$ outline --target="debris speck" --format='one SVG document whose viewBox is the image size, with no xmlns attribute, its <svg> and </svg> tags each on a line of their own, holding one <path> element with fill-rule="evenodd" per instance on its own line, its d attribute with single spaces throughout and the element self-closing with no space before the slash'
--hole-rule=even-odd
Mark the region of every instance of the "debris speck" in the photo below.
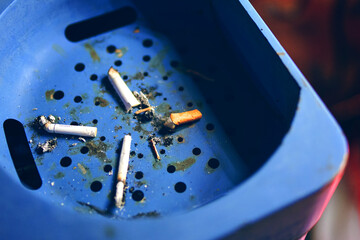
<svg viewBox="0 0 360 240">
<path fill-rule="evenodd" d="M 79 163 L 77 164 L 82 174 L 85 175 L 87 172 L 86 168 L 82 165 Z"/>
<path fill-rule="evenodd" d="M 35 111 L 39 109 L 38 108 L 34 108 L 31 110 Z"/>
<path fill-rule="evenodd" d="M 50 183 L 52 187 L 53 186 L 56 184 L 53 182 Z"/>
<path fill-rule="evenodd" d="M 78 140 L 85 143 L 86 141 L 84 138 L 80 137 L 79 136 Z"/>
</svg>

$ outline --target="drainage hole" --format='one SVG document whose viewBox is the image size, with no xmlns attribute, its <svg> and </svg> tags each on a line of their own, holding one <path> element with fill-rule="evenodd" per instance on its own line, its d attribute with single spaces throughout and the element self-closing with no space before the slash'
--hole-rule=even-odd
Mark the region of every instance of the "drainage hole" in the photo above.
<svg viewBox="0 0 360 240">
<path fill-rule="evenodd" d="M 177 68 L 179 66 L 179 62 L 174 60 L 170 62 L 170 64 L 173 68 Z"/>
<path fill-rule="evenodd" d="M 210 131 L 214 130 L 215 126 L 213 125 L 215 124 L 209 123 L 206 125 L 206 129 Z"/>
<path fill-rule="evenodd" d="M 141 153 L 139 153 L 138 156 L 138 158 L 143 158 L 143 154 Z"/>
<path fill-rule="evenodd" d="M 163 98 L 164 101 L 168 100 L 166 99 L 168 98 Z"/>
<path fill-rule="evenodd" d="M 98 76 L 96 74 L 92 74 L 90 77 L 90 80 L 94 81 L 98 79 Z"/>
<path fill-rule="evenodd" d="M 143 46 L 149 48 L 147 47 L 151 47 L 153 45 L 153 41 L 150 39 L 145 39 L 143 42 Z"/>
<path fill-rule="evenodd" d="M 125 74 L 122 78 L 124 79 L 122 80 L 127 80 L 128 78 L 127 74 L 126 76 Z"/>
<path fill-rule="evenodd" d="M 150 61 L 151 57 L 149 55 L 145 55 L 144 57 L 143 55 L 143 61 L 146 62 Z"/>
<path fill-rule="evenodd" d="M 188 102 L 187 105 L 189 107 L 193 107 L 193 103 L 192 102 Z"/>
<path fill-rule="evenodd" d="M 70 125 L 77 126 L 79 125 L 79 123 L 75 121 L 72 121 L 70 124 Z"/>
<path fill-rule="evenodd" d="M 77 96 L 74 98 L 74 102 L 78 103 L 82 101 L 82 97 L 81 96 Z"/>
<path fill-rule="evenodd" d="M 83 146 L 80 150 L 81 153 L 83 154 L 87 154 L 89 152 L 89 148 L 85 146 Z"/>
<path fill-rule="evenodd" d="M 106 165 L 105 165 L 103 169 L 104 169 L 104 172 L 108 173 L 112 170 L 112 166 L 108 164 Z"/>
<path fill-rule="evenodd" d="M 220 164 L 219 160 L 215 159 L 216 158 L 212 158 L 207 162 L 209 163 L 207 163 L 210 168 L 214 169 L 218 168 Z"/>
<path fill-rule="evenodd" d="M 135 174 L 135 178 L 138 179 L 142 179 L 144 175 L 143 172 L 139 171 L 138 170 Z"/>
<path fill-rule="evenodd" d="M 57 91 L 53 94 L 53 98 L 57 100 L 59 100 L 63 98 L 64 96 L 64 92 L 60 90 L 58 91 Z"/>
<path fill-rule="evenodd" d="M 77 63 L 74 68 L 77 72 L 80 72 L 84 70 L 85 69 L 85 65 L 82 63 Z"/>
<path fill-rule="evenodd" d="M 179 143 L 183 142 L 184 138 L 183 140 L 183 137 L 178 137 L 177 140 Z"/>
<path fill-rule="evenodd" d="M 161 149 L 160 152 L 160 154 L 165 154 L 165 150 L 163 149 Z"/>
<path fill-rule="evenodd" d="M 95 101 L 95 105 L 97 106 L 101 104 L 100 103 L 99 101 Z"/>
<path fill-rule="evenodd" d="M 168 80 L 168 76 L 163 76 L 163 80 L 166 80 L 164 81 Z"/>
<path fill-rule="evenodd" d="M 148 72 L 144 72 L 143 74 L 145 77 L 148 76 Z"/>
<path fill-rule="evenodd" d="M 179 91 L 183 91 L 184 89 L 184 87 L 180 86 L 178 89 Z"/>
<path fill-rule="evenodd" d="M 106 137 L 105 136 L 101 136 L 100 139 L 101 141 L 105 141 L 106 139 Z"/>
<path fill-rule="evenodd" d="M 113 45 L 109 45 L 106 49 L 108 53 L 114 53 L 116 49 L 117 48 Z"/>
<path fill-rule="evenodd" d="M 91 191 L 95 192 L 99 192 L 102 188 L 102 183 L 99 181 L 96 181 L 92 182 L 90 187 L 91 189 Z"/>
<path fill-rule="evenodd" d="M 167 168 L 167 172 L 170 173 L 174 173 L 176 171 L 176 167 L 172 165 L 169 165 Z"/>
<path fill-rule="evenodd" d="M 95 124 L 99 123 L 98 122 L 98 120 L 97 119 L 93 119 L 92 123 Z"/>
<path fill-rule="evenodd" d="M 176 183 L 174 187 L 176 192 L 181 193 L 185 192 L 186 188 L 186 184 L 182 182 L 177 182 L 179 183 Z"/>
<path fill-rule="evenodd" d="M 201 151 L 201 149 L 199 148 L 194 148 L 192 151 L 194 155 L 200 155 Z"/>
<path fill-rule="evenodd" d="M 132 199 L 135 201 L 141 201 L 144 197 L 144 193 L 142 191 L 138 190 L 137 190 L 133 192 L 132 195 Z"/>
<path fill-rule="evenodd" d="M 71 158 L 66 156 L 67 157 L 63 157 L 60 161 L 60 165 L 63 167 L 67 167 L 71 165 L 72 161 L 72 160 Z"/>
<path fill-rule="evenodd" d="M 121 60 L 117 60 L 113 63 L 117 66 L 121 66 L 122 65 L 122 61 Z"/>
<path fill-rule="evenodd" d="M 130 153 L 130 157 L 131 155 L 132 157 L 136 155 L 136 152 L 135 151 L 131 151 Z"/>
</svg>

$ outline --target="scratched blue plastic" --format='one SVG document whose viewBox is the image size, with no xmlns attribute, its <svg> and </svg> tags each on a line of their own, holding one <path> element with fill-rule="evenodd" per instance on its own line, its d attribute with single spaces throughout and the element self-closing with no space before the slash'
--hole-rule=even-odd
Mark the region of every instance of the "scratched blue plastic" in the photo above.
<svg viewBox="0 0 360 240">
<path fill-rule="evenodd" d="M 254 74 L 235 76 L 227 72 L 226 67 L 236 68 L 237 62 L 233 62 L 233 66 L 223 65 L 226 61 L 218 58 L 212 59 L 221 70 L 221 76 L 239 81 L 253 75 L 258 87 L 275 111 L 291 122 L 290 129 L 274 153 L 266 161 L 262 160 L 266 155 L 257 150 L 251 153 L 252 143 L 266 136 L 258 134 L 239 145 L 233 145 L 221 124 L 204 94 L 194 82 L 189 72 L 176 70 L 169 64 L 173 60 L 180 61 L 183 53 L 176 48 L 170 38 L 146 21 L 150 3 L 135 4 L 130 1 L 65 1 L 29 2 L 15 1 L 0 15 L 0 30 L 4 33 L 0 37 L 1 46 L 0 85 L 3 92 L 0 97 L 2 107 L 1 122 L 13 117 L 24 123 L 27 136 L 33 140 L 32 148 L 43 183 L 39 190 L 31 191 L 23 187 L 18 179 L 5 141 L 1 142 L 0 180 L 4 183 L 0 189 L 3 196 L 0 200 L 5 212 L 0 219 L 5 230 L 21 226 L 22 231 L 3 230 L 3 236 L 61 239 L 65 238 L 98 239 L 113 237 L 117 238 L 190 239 L 206 239 L 223 237 L 258 221 L 320 190 L 334 178 L 344 167 L 347 153 L 346 142 L 337 124 L 287 54 L 279 56 L 281 62 L 256 65 L 256 59 L 251 58 L 265 52 L 285 52 L 247 0 L 229 4 L 214 0 L 188 4 L 190 8 L 203 10 L 196 17 L 215 16 L 212 23 L 224 31 L 224 35 L 213 35 L 214 39 L 198 50 L 204 61 L 203 69 L 195 69 L 203 74 L 207 60 L 215 56 L 226 57 L 226 53 L 216 52 L 220 47 L 213 46 L 214 53 L 207 51 L 214 43 L 229 39 L 229 47 L 247 63 Z M 116 110 L 120 100 L 100 85 L 111 64 L 123 75 L 132 76 L 139 72 L 150 73 L 142 80 L 133 80 L 126 82 L 131 90 L 138 90 L 142 87 L 156 87 L 156 91 L 164 94 L 149 102 L 155 106 L 171 105 L 173 111 L 184 111 L 197 108 L 203 113 L 203 118 L 195 124 L 174 133 L 174 144 L 168 147 L 157 146 L 165 151 L 160 164 L 156 164 L 150 148 L 146 140 L 147 136 L 134 130 L 137 120 L 122 110 Z M 39 155 L 35 152 L 35 145 L 50 138 L 48 134 L 37 134 L 28 124 L 41 114 L 60 116 L 62 124 L 74 121 L 98 127 L 98 136 L 91 141 L 99 143 L 101 135 L 106 137 L 106 158 L 115 169 L 118 156 L 117 152 L 123 135 L 131 132 L 133 139 L 130 149 L 143 154 L 143 158 L 131 157 L 127 182 L 128 186 L 144 192 L 145 198 L 142 202 L 133 201 L 128 190 L 123 210 L 109 209 L 110 217 L 105 217 L 79 202 L 89 204 L 100 210 L 108 209 L 115 176 L 103 172 L 104 159 L 80 153 L 80 147 L 86 145 L 75 138 L 58 137 L 58 145 L 53 152 Z M 137 10 L 138 18 L 135 23 L 73 44 L 65 38 L 64 31 L 67 25 L 117 9 L 124 6 L 132 6 Z M 254 22 L 270 44 L 261 47 L 252 55 L 240 56 L 246 51 L 246 44 L 256 37 L 252 32 L 237 32 L 236 28 L 248 21 Z M 294 87 L 287 92 L 287 85 L 264 80 L 262 68 L 279 69 L 289 76 Z M 186 170 L 170 174 L 166 170 L 168 164 L 193 157 L 197 161 Z M 61 100 L 46 100 L 45 92 L 52 89 L 64 91 L 65 95 Z M 219 159 L 220 167 L 212 172 L 205 166 L 210 157 Z M 119 58 L 116 53 L 110 54 L 105 50 L 110 44 L 127 51 Z M 139 214 L 155 212 L 161 215 L 157 218 L 143 218 L 128 220 Z M 93 98 L 101 96 L 110 103 L 107 107 L 95 106 Z M 174 189 L 174 184 L 181 181 L 187 184 L 185 193 L 177 193 Z M 98 192 L 91 192 L 90 183 L 96 180 L 102 182 L 102 189 Z M 66 168 L 60 166 L 60 159 L 65 156 L 72 157 L 72 164 Z M 146 63 L 142 59 L 145 54 L 153 59 L 157 57 L 162 64 L 154 66 L 152 61 Z M 280 125 L 270 116 L 253 121 L 254 126 L 268 120 Z M 153 7 L 166 11 L 164 1 L 153 1 Z M 80 62 L 86 64 L 83 72 L 76 72 L 73 67 Z M 143 47 L 142 42 L 146 38 L 152 39 L 154 44 L 149 48 Z M 290 99 L 299 99 L 296 112 L 288 103 Z M 87 46 L 91 46 L 97 53 L 99 60 L 92 58 Z M 246 11 L 237 14 L 231 4 L 237 4 Z M 136 171 L 143 171 L 144 179 L 136 180 L 134 176 Z M 215 97 L 214 101 L 226 104 L 238 104 Z M 194 156 L 191 150 L 196 147 L 201 149 L 200 156 Z M 207 122 L 215 125 L 215 131 L 206 131 Z M 239 125 L 237 131 L 246 133 L 249 127 Z M 75 103 L 73 98 L 83 95 L 83 103 Z M 295 227 L 288 231 L 295 237 L 299 237 Z M 90 81 L 90 74 L 98 74 L 98 80 Z M 141 126 L 151 132 L 152 126 L 148 123 Z M 184 143 L 177 143 L 176 136 L 184 137 Z M 195 21 L 185 16 L 177 21 Z M 114 66 L 115 60 L 122 60 L 122 66 Z M 204 86 L 212 84 L 203 79 L 200 85 Z M 170 75 L 166 82 L 161 78 L 165 75 Z M 228 84 L 218 79 L 217 85 Z M 190 100 L 195 106 L 186 107 Z M 80 166 L 88 167 L 85 174 Z M 257 163 L 246 163 L 247 158 Z M 244 66 L 239 66 L 239 72 L 243 72 Z M 244 118 L 250 113 L 243 111 Z M 121 126 L 121 130 L 115 130 L 116 126 Z M 141 186 L 136 184 L 140 181 L 144 181 Z M 97 125 L 91 122 L 97 118 Z M 184 87 L 184 91 L 179 91 L 179 87 Z M 133 33 L 138 28 L 140 33 Z"/>
</svg>

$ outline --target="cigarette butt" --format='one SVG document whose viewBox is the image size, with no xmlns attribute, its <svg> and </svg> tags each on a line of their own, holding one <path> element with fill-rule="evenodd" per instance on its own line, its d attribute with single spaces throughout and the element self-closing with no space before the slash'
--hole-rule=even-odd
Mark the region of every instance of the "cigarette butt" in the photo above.
<svg viewBox="0 0 360 240">
<path fill-rule="evenodd" d="M 115 202 L 116 207 L 120 208 L 122 207 L 122 203 L 124 188 L 124 183 L 120 181 L 116 184 Z"/>
<path fill-rule="evenodd" d="M 108 72 L 108 76 L 109 80 L 116 91 L 120 97 L 125 106 L 126 110 L 127 111 L 132 110 L 130 109 L 134 107 L 140 105 L 140 103 L 135 97 L 126 84 L 121 77 L 118 71 L 117 71 L 112 67 L 111 66 Z"/>
<path fill-rule="evenodd" d="M 136 115 L 140 114 L 144 112 L 149 111 L 153 109 L 153 107 L 148 107 L 143 109 L 142 109 L 135 112 Z"/>
<path fill-rule="evenodd" d="M 60 124 L 56 124 L 52 123 L 48 120 L 47 120 L 45 116 L 41 116 L 39 120 L 40 125 L 48 132 L 51 133 L 56 133 L 60 134 L 73 135 L 87 137 L 96 137 L 97 133 L 97 128 L 95 127 L 83 126 L 79 126 Z"/>
<path fill-rule="evenodd" d="M 170 116 L 171 121 L 176 125 L 180 125 L 194 121 L 198 120 L 202 118 L 202 115 L 200 111 L 196 109 L 190 111 L 179 113 L 171 113 Z"/>
<path fill-rule="evenodd" d="M 115 205 L 119 208 L 121 207 L 122 203 L 124 188 L 126 182 L 126 178 L 128 169 L 130 150 L 131 141 L 132 139 L 130 135 L 125 135 L 123 141 L 122 148 L 119 161 L 119 165 L 117 179 L 118 182 L 116 186 L 115 201 Z"/>
<path fill-rule="evenodd" d="M 160 160 L 161 160 L 160 156 L 157 150 L 155 141 L 152 139 L 150 139 L 151 146 L 154 152 L 157 159 Z"/>
</svg>

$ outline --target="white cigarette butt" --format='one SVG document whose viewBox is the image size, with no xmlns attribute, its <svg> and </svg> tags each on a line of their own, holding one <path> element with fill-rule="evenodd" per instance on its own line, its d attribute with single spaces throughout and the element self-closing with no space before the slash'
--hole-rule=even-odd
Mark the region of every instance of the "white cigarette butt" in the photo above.
<svg viewBox="0 0 360 240">
<path fill-rule="evenodd" d="M 97 128 L 95 127 L 83 126 L 79 126 L 60 124 L 54 124 L 49 121 L 44 117 L 46 116 L 41 116 L 39 120 L 40 125 L 48 132 L 51 133 L 56 133 L 60 134 L 73 135 L 87 137 L 96 137 L 97 133 Z"/>
<path fill-rule="evenodd" d="M 108 76 L 109 80 L 116 91 L 120 97 L 125 106 L 126 110 L 127 111 L 132 110 L 130 109 L 134 107 L 140 105 L 140 103 L 135 97 L 126 84 L 121 77 L 118 71 L 111 67 L 108 72 Z"/>
<path fill-rule="evenodd" d="M 118 182 L 116 186 L 115 203 L 115 205 L 119 208 L 121 207 L 122 203 L 124 188 L 126 180 L 126 177 L 128 169 L 130 150 L 131 141 L 132 139 L 130 135 L 125 135 L 123 141 L 122 148 L 119 161 L 119 165 L 117 179 Z"/>
</svg>

